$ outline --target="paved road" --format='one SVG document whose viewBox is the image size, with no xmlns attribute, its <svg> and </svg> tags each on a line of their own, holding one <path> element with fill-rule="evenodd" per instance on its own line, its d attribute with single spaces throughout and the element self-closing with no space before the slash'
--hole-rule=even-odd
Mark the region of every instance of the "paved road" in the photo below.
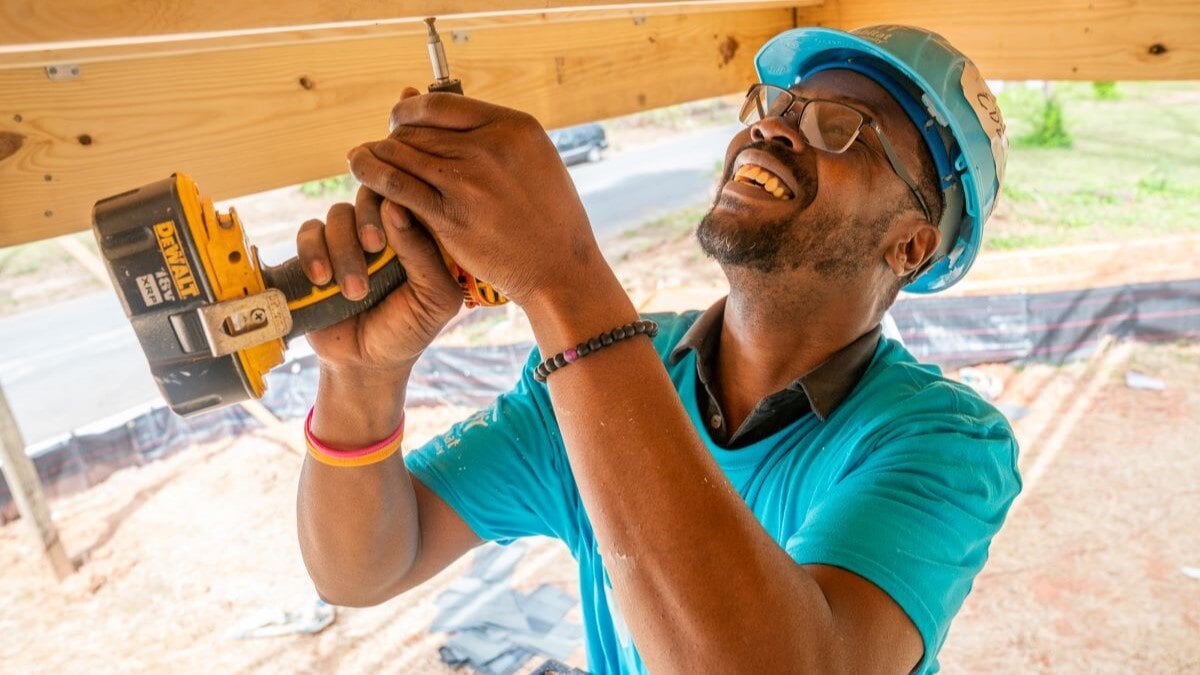
<svg viewBox="0 0 1200 675">
<path fill-rule="evenodd" d="M 722 162 L 728 141 L 741 125 L 733 125 L 676 137 L 664 142 L 606 159 L 596 164 L 572 167 L 572 175 L 597 233 L 601 239 L 678 209 L 710 201 L 716 178 L 718 163 Z"/>
<path fill-rule="evenodd" d="M 113 292 L 103 292 L 77 297 L 39 310 L 0 319 L 0 380 L 28 445 L 35 446 L 107 417 L 118 416 L 159 398 L 134 335 Z M 736 126 L 729 126 L 673 137 L 590 164 L 572 167 L 571 172 L 598 236 L 602 239 L 663 214 L 710 200 L 716 167 Z M 275 263 L 295 253 L 288 244 L 264 250 L 263 259 Z M 293 350 L 306 350 L 306 345 L 294 345 Z"/>
</svg>

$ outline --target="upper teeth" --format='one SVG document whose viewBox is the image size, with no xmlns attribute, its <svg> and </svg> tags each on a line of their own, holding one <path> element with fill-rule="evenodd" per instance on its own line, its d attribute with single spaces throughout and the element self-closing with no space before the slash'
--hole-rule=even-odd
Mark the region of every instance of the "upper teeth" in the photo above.
<svg viewBox="0 0 1200 675">
<path fill-rule="evenodd" d="M 744 164 L 737 169 L 733 179 L 742 183 L 758 185 L 778 199 L 789 200 L 793 197 L 790 191 L 777 176 L 761 166 L 750 164 Z"/>
</svg>

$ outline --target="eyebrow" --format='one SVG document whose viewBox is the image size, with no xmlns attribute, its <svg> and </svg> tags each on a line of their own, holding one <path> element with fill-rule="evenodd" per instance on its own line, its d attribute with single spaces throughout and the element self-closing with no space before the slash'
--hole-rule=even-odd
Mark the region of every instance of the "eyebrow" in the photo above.
<svg viewBox="0 0 1200 675">
<path fill-rule="evenodd" d="M 867 102 L 842 95 L 834 95 L 827 98 L 845 104 L 862 112 L 872 119 L 877 121 L 879 118 L 879 113 L 874 107 Z"/>
<path fill-rule="evenodd" d="M 872 119 L 878 121 L 880 117 L 878 110 L 872 105 L 862 100 L 840 94 L 832 93 L 828 95 L 812 96 L 802 90 L 798 90 L 795 85 L 788 90 L 794 94 L 803 98 L 810 99 L 814 98 L 833 101 L 845 104 L 866 114 Z"/>
</svg>

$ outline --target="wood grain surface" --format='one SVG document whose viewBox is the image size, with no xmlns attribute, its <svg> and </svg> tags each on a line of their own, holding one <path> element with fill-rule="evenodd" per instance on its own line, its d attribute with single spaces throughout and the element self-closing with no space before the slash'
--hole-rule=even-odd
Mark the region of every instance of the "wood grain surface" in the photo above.
<svg viewBox="0 0 1200 675">
<path fill-rule="evenodd" d="M 344 172 L 346 151 L 355 144 L 385 136 L 387 114 L 404 85 L 425 86 L 432 78 L 422 35 L 330 41 L 84 64 L 77 80 L 50 81 L 41 67 L 0 69 L 0 131 L 22 137 L 14 152 L 0 161 L 0 247 L 88 228 L 94 201 L 180 171 L 189 173 L 206 193 L 221 199 Z M 759 44 L 793 24 L 790 8 L 743 12 L 672 15 L 573 23 L 527 25 L 472 31 L 469 40 L 446 45 L 452 69 L 470 95 L 529 111 L 550 128 L 739 91 L 753 81 L 752 55 Z"/>
<path fill-rule="evenodd" d="M 1165 80 L 1200 79 L 1200 2 L 1190 0 L 962 0 L 953 3 L 940 0 L 826 0 L 821 6 L 798 9 L 797 25 L 824 25 L 846 28 L 888 23 L 922 26 L 940 33 L 976 63 L 983 75 L 989 79 L 1134 80 Z"/>
<path fill-rule="evenodd" d="M 43 43 L 78 42 L 183 34 L 270 31 L 302 26 L 317 27 L 402 21 L 432 16 L 442 17 L 459 16 L 492 17 L 590 12 L 593 18 L 633 11 L 644 15 L 658 13 L 694 13 L 706 11 L 738 11 L 751 7 L 785 7 L 810 4 L 804 0 L 645 0 L 624 3 L 619 0 L 276 0 L 253 2 L 237 0 L 0 0 L 0 48 Z"/>
<path fill-rule="evenodd" d="M 453 69 L 471 95 L 531 111 L 549 128 L 737 91 L 753 79 L 752 54 L 773 34 L 798 24 L 849 28 L 880 23 L 923 25 L 939 32 L 975 60 L 984 76 L 993 79 L 1200 79 L 1200 3 L 1193 0 L 1012 0 L 1007 2 L 899 0 L 798 0 L 806 7 L 781 9 L 775 2 L 599 4 L 590 0 L 503 0 L 499 2 L 300 2 L 241 4 L 217 12 L 229 0 L 126 3 L 113 0 L 0 0 L 0 247 L 88 228 L 92 204 L 98 199 L 181 170 L 192 174 L 207 193 L 222 199 L 342 172 L 346 148 L 382 134 L 387 112 L 401 87 L 430 81 L 422 25 L 394 18 L 400 13 L 493 12 L 484 16 L 460 14 L 440 23 Z M 65 45 L 12 41 L 84 39 L 74 25 L 123 39 Z M 247 29 L 204 36 L 144 38 L 165 31 L 228 30 Z M 50 80 L 48 67 L 79 66 L 75 79 Z M 285 21 L 274 14 L 282 7 L 291 12 Z M 300 28 L 318 20 L 336 25 Z M 386 7 L 389 19 L 371 23 Z"/>
</svg>

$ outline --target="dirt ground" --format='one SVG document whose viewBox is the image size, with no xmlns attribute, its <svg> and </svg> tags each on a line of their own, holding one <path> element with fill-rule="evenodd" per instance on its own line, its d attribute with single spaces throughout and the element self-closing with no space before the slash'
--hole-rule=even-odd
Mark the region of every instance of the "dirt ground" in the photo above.
<svg viewBox="0 0 1200 675">
<path fill-rule="evenodd" d="M 1200 344 L 1111 343 L 1088 361 L 1064 367 L 988 365 L 981 370 L 1004 385 L 998 403 L 1027 413 L 1014 423 L 1021 443 L 1025 487 L 940 656 L 946 673 L 1200 672 L 1200 582 L 1182 571 L 1200 561 Z M 314 595 L 298 555 L 293 510 L 300 455 L 266 436 L 250 436 L 188 450 L 159 462 L 120 472 L 101 485 L 52 504 L 67 550 L 84 560 L 79 572 L 62 584 L 52 581 L 21 520 L 0 528 L 0 671 L 17 673 L 210 673 L 340 672 L 443 673 L 436 651 L 446 638 L 428 631 L 437 594 L 468 562 L 464 559 L 426 586 L 376 608 L 339 610 L 337 622 L 319 635 L 236 641 L 226 633 L 262 609 L 292 610 L 311 605 Z M 1068 274 L 1092 283 L 1144 280 L 1143 268 L 1115 264 L 1124 257 L 1163 262 L 1159 278 L 1194 276 L 1200 237 L 1182 237 L 1129 249 L 1094 248 L 982 260 L 971 280 L 980 292 L 998 292 L 990 285 L 1006 278 L 1010 287 L 1071 286 Z M 718 274 L 693 257 L 690 236 L 682 232 L 619 263 L 620 274 L 641 306 L 648 309 L 701 307 L 724 291 Z M 554 582 L 575 595 L 575 570 L 562 545 L 541 539 L 532 546 L 513 577 L 519 589 Z M 410 410 L 409 439 L 415 445 L 471 411 L 446 406 Z M 1130 389 L 1124 379 L 1131 370 L 1162 380 L 1163 391 Z M 584 665 L 580 650 L 570 661 Z M 1031 270 L 1014 279 L 1021 264 Z"/>
<path fill-rule="evenodd" d="M 1019 370 L 993 366 L 993 374 L 1008 381 L 1001 402 L 1029 408 L 1028 416 L 1014 423 L 1021 447 L 1020 463 L 1025 486 L 993 546 L 989 560 L 951 631 L 941 659 L 947 672 L 986 673 L 1048 672 L 1061 673 L 1200 673 L 1200 581 L 1185 574 L 1183 569 L 1200 567 L 1200 366 L 1200 343 L 1163 345 L 1115 343 L 1088 361 L 1061 368 L 1034 366 Z M 1160 379 L 1167 387 L 1162 391 L 1130 389 L 1124 382 L 1130 370 Z"/>
<path fill-rule="evenodd" d="M 55 502 L 54 518 L 71 553 L 86 560 L 77 574 L 60 584 L 53 581 L 19 520 L 0 529 L 0 632 L 0 673 L 452 673 L 438 661 L 437 649 L 446 636 L 427 632 L 436 611 L 434 598 L 470 561 L 469 555 L 424 587 L 379 607 L 361 609 L 339 608 L 336 623 L 318 635 L 236 640 L 226 634 L 263 610 L 299 610 L 312 605 L 316 596 L 299 557 L 293 505 L 302 456 L 282 444 L 253 435 L 184 451 L 162 461 L 119 472 L 100 486 Z M 520 591 L 553 582 L 577 597 L 575 570 L 563 545 L 545 539 L 536 541 L 515 572 L 513 582 Z M 461 408 L 418 408 L 409 412 L 408 435 L 416 445 L 472 411 Z M 582 649 L 572 660 L 583 666 Z M 579 623 L 578 609 L 568 619 Z"/>
</svg>

